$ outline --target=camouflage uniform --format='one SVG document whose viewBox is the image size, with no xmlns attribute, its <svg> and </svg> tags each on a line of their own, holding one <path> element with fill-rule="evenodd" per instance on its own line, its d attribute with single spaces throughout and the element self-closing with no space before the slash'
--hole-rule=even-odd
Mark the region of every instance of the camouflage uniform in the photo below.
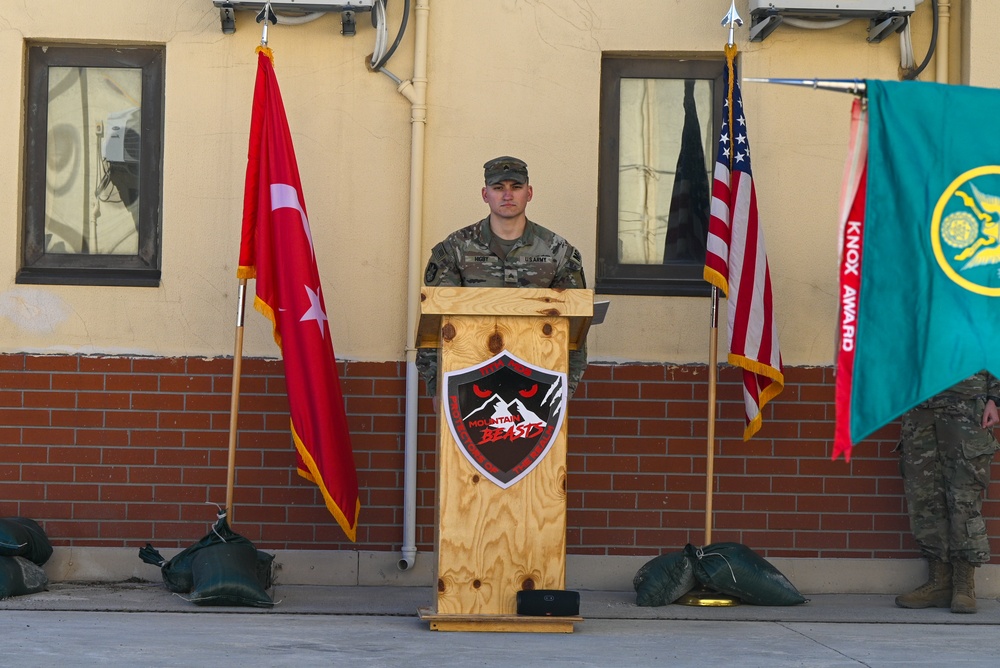
<svg viewBox="0 0 1000 668">
<path fill-rule="evenodd" d="M 424 282 L 427 286 L 566 288 L 581 289 L 586 287 L 580 252 L 560 236 L 529 220 L 521 237 L 513 242 L 513 247 L 506 253 L 491 230 L 489 217 L 453 233 L 433 248 L 425 271 Z M 437 349 L 420 349 L 417 355 L 416 366 L 432 395 L 436 392 L 437 368 Z M 568 382 L 570 394 L 574 392 L 584 372 L 587 362 L 586 346 L 570 352 Z"/>
<path fill-rule="evenodd" d="M 903 478 L 912 531 L 924 556 L 944 562 L 963 560 L 973 564 L 987 563 L 990 559 L 989 541 L 984 519 L 981 514 L 984 490 L 989 486 L 991 461 L 999 446 L 992 430 L 980 426 L 985 404 L 989 398 L 1000 406 L 1000 387 L 996 378 L 984 371 L 978 373 L 918 405 L 903 415 L 900 444 L 900 468 Z"/>
</svg>

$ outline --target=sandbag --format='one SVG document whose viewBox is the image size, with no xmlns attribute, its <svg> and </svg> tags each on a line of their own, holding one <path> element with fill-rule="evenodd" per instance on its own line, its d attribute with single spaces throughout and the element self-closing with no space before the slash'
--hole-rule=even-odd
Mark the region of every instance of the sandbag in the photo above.
<svg viewBox="0 0 1000 668">
<path fill-rule="evenodd" d="M 197 552 L 192 559 L 193 586 L 189 600 L 197 605 L 210 606 L 233 606 L 272 607 L 274 602 L 262 587 L 258 579 L 256 548 L 252 544 L 234 543 L 219 543 L 207 546 Z"/>
<path fill-rule="evenodd" d="M 636 605 L 646 607 L 653 607 L 669 605 L 694 588 L 696 583 L 692 561 L 684 550 L 674 553 L 661 555 L 644 564 L 637 572 L 633 579 L 633 585 L 636 592 Z"/>
<path fill-rule="evenodd" d="M 793 605 L 804 603 L 805 599 L 785 576 L 768 562 L 744 545 L 737 543 L 722 542 L 709 545 L 699 549 L 688 543 L 684 550 L 692 561 L 696 580 L 704 586 L 715 591 L 737 597 L 744 603 L 770 606 Z"/>
<path fill-rule="evenodd" d="M 0 518 L 0 556 L 12 557 L 21 556 L 38 565 L 44 564 L 52 555 L 53 549 L 44 531 L 38 523 L 31 519 L 23 517 Z"/>
<path fill-rule="evenodd" d="M 47 588 L 48 580 L 46 573 L 41 567 L 28 559 L 20 556 L 0 556 L 0 599 L 36 593 L 43 591 Z"/>
<path fill-rule="evenodd" d="M 169 591 L 177 593 L 189 593 L 194 587 L 193 562 L 199 552 L 211 546 L 221 544 L 239 544 L 248 546 L 253 550 L 255 579 L 264 591 L 273 585 L 273 575 L 272 563 L 275 556 L 257 550 L 251 541 L 233 531 L 229 526 L 224 513 L 222 513 L 211 531 L 200 540 L 179 553 L 169 560 L 165 560 L 159 552 L 149 544 L 139 550 L 139 556 L 144 562 L 159 566 L 164 584 Z"/>
</svg>

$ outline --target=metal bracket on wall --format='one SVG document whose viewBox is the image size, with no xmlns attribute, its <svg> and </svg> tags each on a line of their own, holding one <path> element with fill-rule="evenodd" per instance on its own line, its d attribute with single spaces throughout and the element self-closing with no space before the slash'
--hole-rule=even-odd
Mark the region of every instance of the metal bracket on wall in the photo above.
<svg viewBox="0 0 1000 668">
<path fill-rule="evenodd" d="M 336 12 L 341 14 L 342 34 L 346 36 L 356 35 L 356 12 L 372 12 L 376 0 L 342 0 L 335 2 L 328 0 L 271 0 L 270 5 L 275 12 L 293 12 L 296 18 L 310 14 Z M 234 34 L 236 29 L 235 11 L 245 10 L 261 11 L 268 3 L 260 0 L 212 0 L 214 6 L 219 7 L 221 28 L 224 34 Z M 279 22 L 283 15 L 279 13 Z"/>
</svg>

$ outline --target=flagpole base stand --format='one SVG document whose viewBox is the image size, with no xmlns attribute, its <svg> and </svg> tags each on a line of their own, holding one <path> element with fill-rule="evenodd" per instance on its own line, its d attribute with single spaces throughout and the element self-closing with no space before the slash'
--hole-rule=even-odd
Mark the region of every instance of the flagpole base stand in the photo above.
<svg viewBox="0 0 1000 668">
<path fill-rule="evenodd" d="M 703 590 L 695 590 L 684 595 L 674 603 L 681 605 L 707 607 L 730 607 L 737 606 L 741 604 L 738 598 L 725 594 Z"/>
<path fill-rule="evenodd" d="M 566 633 L 574 633 L 574 623 L 582 622 L 583 618 L 579 616 L 544 616 L 485 614 L 481 615 L 471 614 L 437 614 L 429 608 L 418 608 L 418 615 L 421 620 L 428 621 L 432 631 L 493 632 Z"/>
</svg>

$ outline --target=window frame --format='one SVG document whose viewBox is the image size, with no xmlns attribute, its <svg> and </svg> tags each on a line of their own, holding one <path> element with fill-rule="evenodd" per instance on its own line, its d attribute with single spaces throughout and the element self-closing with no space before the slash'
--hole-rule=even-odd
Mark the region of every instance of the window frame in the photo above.
<svg viewBox="0 0 1000 668">
<path fill-rule="evenodd" d="M 27 47 L 27 70 L 21 260 L 14 282 L 21 284 L 99 285 L 114 286 L 159 287 L 161 275 L 162 195 L 164 113 L 165 101 L 165 49 L 161 46 L 61 45 L 38 43 Z M 45 249 L 45 215 L 49 67 L 141 68 L 141 89 L 138 230 L 138 252 L 133 255 L 47 253 Z"/>
<path fill-rule="evenodd" d="M 598 254 L 595 287 L 596 292 L 604 294 L 667 296 L 711 296 L 711 285 L 703 279 L 703 263 L 675 262 L 654 265 L 622 264 L 618 261 L 619 222 L 618 217 L 619 196 L 621 80 L 634 78 L 647 79 L 702 79 L 711 81 L 713 103 L 710 123 L 716 138 L 721 129 L 720 115 L 724 98 L 723 76 L 726 63 L 723 56 L 714 57 L 703 54 L 690 56 L 659 55 L 605 54 L 602 58 L 600 112 L 597 241 Z M 710 160 L 709 165 L 714 164 L 717 145 L 714 141 L 703 149 Z"/>
</svg>

